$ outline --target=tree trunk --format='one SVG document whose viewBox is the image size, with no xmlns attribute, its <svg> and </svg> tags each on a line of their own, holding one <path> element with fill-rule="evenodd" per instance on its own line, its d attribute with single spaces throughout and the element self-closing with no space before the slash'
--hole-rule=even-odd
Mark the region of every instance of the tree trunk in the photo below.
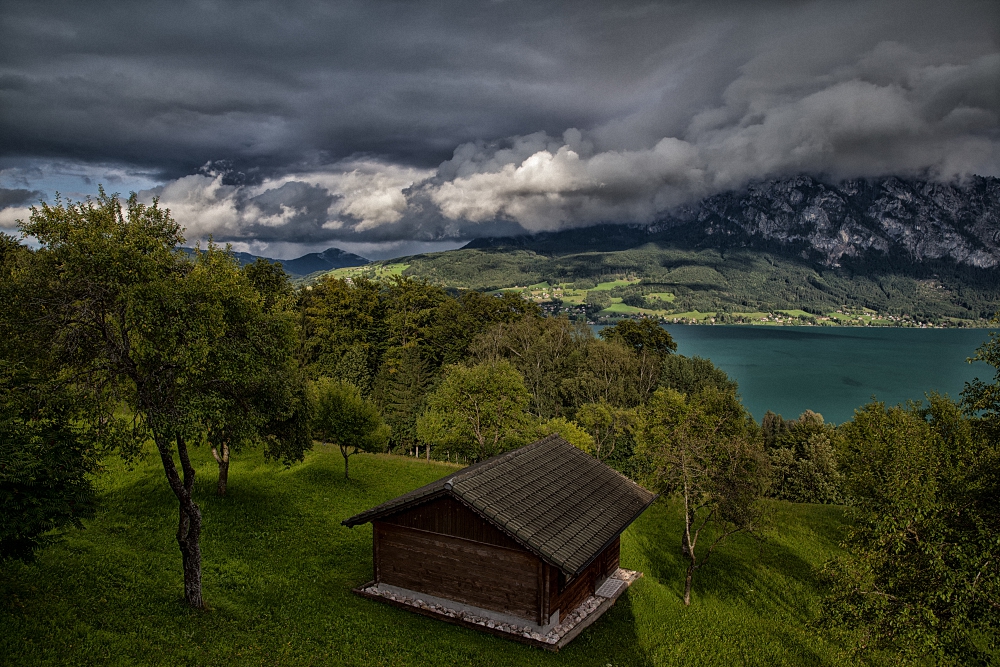
<svg viewBox="0 0 1000 667">
<path fill-rule="evenodd" d="M 349 453 L 346 447 L 342 446 L 340 447 L 345 463 L 345 480 L 349 480 Z"/>
<path fill-rule="evenodd" d="M 201 609 L 205 607 L 202 592 L 200 537 L 202 526 L 202 517 L 199 506 L 192 500 L 192 492 L 195 475 L 195 470 L 191 464 L 185 441 L 179 435 L 175 439 L 183 474 L 182 480 L 174 463 L 170 441 L 156 435 L 155 440 L 168 482 L 179 502 L 179 519 L 176 537 L 181 552 L 184 580 L 185 599 L 191 607 Z"/>
<path fill-rule="evenodd" d="M 691 599 L 691 592 L 694 572 L 697 566 L 695 547 L 697 539 L 697 533 L 692 537 L 691 528 L 694 518 L 692 515 L 688 483 L 686 479 L 685 480 L 683 491 L 685 526 L 682 538 L 682 555 L 688 558 L 689 562 L 686 574 L 683 600 L 684 606 L 689 606 Z"/>
<path fill-rule="evenodd" d="M 691 602 L 691 595 L 693 576 L 695 568 L 693 557 L 687 569 L 683 598 L 683 602 L 685 606 L 689 606 Z"/>
<path fill-rule="evenodd" d="M 225 496 L 227 488 L 230 459 L 230 452 L 228 444 L 223 443 L 221 457 L 219 454 L 216 447 L 212 447 L 211 451 L 213 456 L 217 462 L 219 467 L 219 473 L 217 487 L 217 496 Z"/>
<path fill-rule="evenodd" d="M 426 459 L 429 463 L 430 459 L 430 445 L 426 443 L 425 447 L 426 453 Z"/>
</svg>

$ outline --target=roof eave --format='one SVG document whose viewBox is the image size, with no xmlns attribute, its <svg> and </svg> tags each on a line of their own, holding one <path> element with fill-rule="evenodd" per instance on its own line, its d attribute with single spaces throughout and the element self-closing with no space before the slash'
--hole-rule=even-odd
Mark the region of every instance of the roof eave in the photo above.
<svg viewBox="0 0 1000 667">
<path fill-rule="evenodd" d="M 341 524 L 349 528 L 378 520 L 447 495 L 449 496 L 456 497 L 451 491 L 450 486 L 446 486 L 441 489 L 413 499 L 411 501 L 379 511 L 374 511 L 379 508 L 373 508 L 360 513 L 342 521 Z"/>
<path fill-rule="evenodd" d="M 611 537 L 581 566 L 574 572 L 569 572 L 560 568 L 559 569 L 569 576 L 578 576 L 623 533 L 639 516 L 659 498 L 659 494 L 654 494 L 650 501 L 643 506 L 626 522 L 622 528 Z"/>
</svg>

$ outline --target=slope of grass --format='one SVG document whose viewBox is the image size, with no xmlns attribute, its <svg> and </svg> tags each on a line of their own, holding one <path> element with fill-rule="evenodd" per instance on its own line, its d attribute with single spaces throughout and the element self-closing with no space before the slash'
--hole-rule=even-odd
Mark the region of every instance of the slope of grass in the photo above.
<svg viewBox="0 0 1000 667">
<path fill-rule="evenodd" d="M 179 554 L 174 539 L 176 507 L 155 457 L 129 471 L 115 463 L 99 478 L 101 509 L 84 531 L 73 531 L 33 563 L 0 565 L 0 664 L 39 665 L 635 665 L 832 664 L 837 652 L 812 626 L 819 592 L 814 568 L 836 552 L 842 521 L 840 508 L 777 503 L 775 533 L 763 544 L 739 537 L 720 551 L 696 579 L 693 606 L 684 608 L 680 600 L 684 564 L 678 556 L 680 518 L 674 507 L 657 502 L 622 538 L 622 565 L 646 573 L 607 615 L 556 655 L 422 617 L 354 596 L 350 588 L 371 579 L 371 527 L 342 528 L 341 519 L 448 473 L 454 466 L 401 457 L 360 455 L 352 459 L 352 481 L 343 480 L 343 461 L 335 450 L 318 449 L 289 470 L 249 453 L 233 461 L 229 497 L 214 498 L 214 465 L 205 449 L 196 451 L 196 493 L 204 513 L 204 591 L 210 610 L 196 613 L 183 605 Z"/>
<path fill-rule="evenodd" d="M 908 314 L 913 318 L 941 320 L 953 317 L 969 325 L 993 314 L 1000 291 L 996 278 L 987 270 L 973 270 L 947 265 L 914 265 L 909 268 L 911 275 L 860 262 L 856 267 L 835 269 L 818 265 L 795 254 L 787 256 L 747 249 L 686 248 L 658 242 L 629 247 L 612 242 L 613 229 L 602 229 L 600 238 L 589 234 L 570 245 L 530 243 L 524 247 L 468 248 L 396 259 L 408 265 L 405 274 L 450 287 L 493 290 L 543 283 L 569 285 L 582 280 L 595 281 L 597 290 L 614 290 L 633 285 L 646 294 L 671 294 L 669 309 L 677 313 L 696 311 L 754 311 L 799 310 L 814 314 L 832 312 L 846 305 L 854 309 L 866 308 L 882 316 Z M 928 272 L 935 278 L 919 277 Z"/>
</svg>

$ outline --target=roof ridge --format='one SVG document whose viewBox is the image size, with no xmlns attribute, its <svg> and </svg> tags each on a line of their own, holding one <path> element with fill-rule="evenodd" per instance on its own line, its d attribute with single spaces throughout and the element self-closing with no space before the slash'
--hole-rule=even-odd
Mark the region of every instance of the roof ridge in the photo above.
<svg viewBox="0 0 1000 667">
<path fill-rule="evenodd" d="M 514 458 L 523 454 L 529 453 L 556 438 L 562 439 L 558 434 L 551 434 L 543 438 L 513 450 L 496 455 L 464 469 L 452 477 L 448 482 L 454 484 L 474 477 Z"/>
</svg>

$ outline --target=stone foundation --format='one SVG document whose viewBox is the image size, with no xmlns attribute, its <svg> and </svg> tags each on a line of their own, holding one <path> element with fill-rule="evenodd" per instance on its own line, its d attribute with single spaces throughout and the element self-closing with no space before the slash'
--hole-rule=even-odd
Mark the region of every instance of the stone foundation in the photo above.
<svg viewBox="0 0 1000 667">
<path fill-rule="evenodd" d="M 608 586 L 606 590 L 615 589 L 610 598 L 594 595 L 587 598 L 558 624 L 554 621 L 547 626 L 541 627 L 529 621 L 508 615 L 395 587 L 370 583 L 358 588 L 355 592 L 366 597 L 377 599 L 433 617 L 555 651 L 565 645 L 606 611 L 642 574 L 638 572 L 619 568 L 609 579 L 621 580 L 622 584 L 615 586 Z M 553 618 L 558 618 L 558 612 L 553 612 Z"/>
</svg>

